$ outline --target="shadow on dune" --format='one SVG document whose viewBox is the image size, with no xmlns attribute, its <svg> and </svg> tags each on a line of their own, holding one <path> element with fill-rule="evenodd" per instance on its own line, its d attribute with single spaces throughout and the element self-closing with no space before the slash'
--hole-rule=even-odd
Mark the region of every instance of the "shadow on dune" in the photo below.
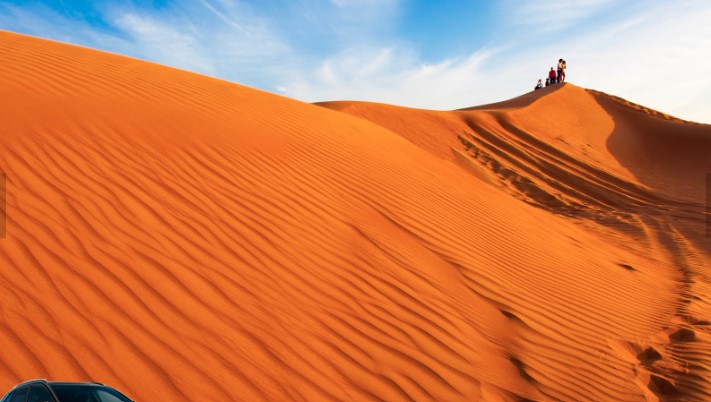
<svg viewBox="0 0 711 402">
<path fill-rule="evenodd" d="M 700 250 L 704 251 L 707 256 L 711 256 L 711 244 L 705 235 L 706 174 L 711 174 L 711 126 L 686 122 L 602 93 L 591 91 L 596 100 L 610 115 L 614 122 L 614 128 L 607 141 L 607 147 L 610 153 L 638 179 L 640 183 L 646 186 L 665 203 L 658 205 L 650 205 L 640 210 L 640 216 L 654 216 L 663 227 L 658 227 L 665 232 L 677 232 L 690 241 Z"/>
</svg>

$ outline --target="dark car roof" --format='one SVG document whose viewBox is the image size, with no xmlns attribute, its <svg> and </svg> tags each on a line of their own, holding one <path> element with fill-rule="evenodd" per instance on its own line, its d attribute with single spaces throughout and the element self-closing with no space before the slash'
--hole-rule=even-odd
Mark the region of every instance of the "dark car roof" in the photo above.
<svg viewBox="0 0 711 402">
<path fill-rule="evenodd" d="M 95 382 L 78 382 L 56 381 L 48 381 L 44 379 L 32 379 L 34 380 L 29 380 L 16 385 L 13 389 L 18 388 L 24 386 L 35 384 L 61 385 L 79 385 L 100 386 L 107 386 L 101 383 Z"/>
<path fill-rule="evenodd" d="M 90 385 L 105 385 L 99 382 L 90 381 L 86 382 L 82 381 L 48 381 L 42 378 L 37 378 L 33 380 L 30 380 L 17 384 L 17 386 L 31 384 L 36 382 L 40 382 L 46 384 L 58 384 L 75 385 L 79 384 Z"/>
</svg>

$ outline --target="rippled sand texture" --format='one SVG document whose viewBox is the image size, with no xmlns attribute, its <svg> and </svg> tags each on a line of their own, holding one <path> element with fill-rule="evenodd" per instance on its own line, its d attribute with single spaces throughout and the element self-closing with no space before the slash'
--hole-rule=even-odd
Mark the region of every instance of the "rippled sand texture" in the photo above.
<svg viewBox="0 0 711 402">
<path fill-rule="evenodd" d="M 704 179 L 711 170 L 711 127 L 674 119 L 623 100 L 568 84 L 549 88 L 506 102 L 462 111 L 436 112 L 369 103 L 341 102 L 313 105 L 166 67 L 86 49 L 3 32 L 0 41 L 0 171 L 7 175 L 7 238 L 0 241 L 0 393 L 26 379 L 100 381 L 117 387 L 138 401 L 314 400 L 660 400 L 711 398 L 711 306 L 710 247 L 704 231 Z"/>
</svg>

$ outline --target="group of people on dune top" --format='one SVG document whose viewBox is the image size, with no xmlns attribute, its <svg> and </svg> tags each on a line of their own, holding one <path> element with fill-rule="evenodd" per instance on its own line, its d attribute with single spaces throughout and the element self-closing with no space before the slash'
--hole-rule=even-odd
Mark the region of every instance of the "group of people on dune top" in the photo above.
<svg viewBox="0 0 711 402">
<path fill-rule="evenodd" d="M 561 58 L 558 62 L 556 71 L 552 66 L 549 72 L 545 82 L 545 87 L 553 84 L 560 83 L 565 81 L 565 69 L 567 68 L 566 61 Z M 537 90 L 543 88 L 543 84 L 541 79 L 539 79 L 535 88 Z"/>
</svg>

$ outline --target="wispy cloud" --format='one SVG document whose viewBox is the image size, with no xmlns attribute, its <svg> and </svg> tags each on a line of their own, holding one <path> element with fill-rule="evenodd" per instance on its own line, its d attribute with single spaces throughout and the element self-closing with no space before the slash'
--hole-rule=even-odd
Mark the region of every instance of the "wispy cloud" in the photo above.
<svg viewBox="0 0 711 402">
<path fill-rule="evenodd" d="M 572 1 L 550 0 L 522 1 L 518 0 L 505 0 L 500 3 L 501 11 L 513 26 L 517 27 L 534 28 L 534 31 L 543 32 L 557 31 L 572 26 L 581 21 L 594 16 L 606 8 L 612 6 L 620 1 L 608 0 L 580 0 Z"/>
<path fill-rule="evenodd" d="M 372 21 L 390 17 L 392 13 L 397 11 L 402 4 L 404 0 L 329 0 L 331 4 L 337 6 L 337 12 L 342 13 L 341 18 L 346 19 L 365 21 Z"/>
<path fill-rule="evenodd" d="M 150 60 L 222 78 L 240 81 L 253 81 L 263 86 L 265 82 L 258 79 L 269 69 L 262 66 L 275 64 L 278 58 L 290 52 L 289 46 L 269 28 L 270 22 L 256 14 L 249 5 L 239 2 L 233 2 L 204 0 L 200 2 L 184 2 L 165 9 L 155 10 L 139 10 L 113 6 L 105 13 L 110 24 L 117 29 L 132 42 L 134 55 Z"/>
<path fill-rule="evenodd" d="M 296 77 L 280 86 L 280 91 L 288 96 L 309 101 L 344 99 L 366 100 L 421 107 L 453 108 L 469 106 L 475 90 L 495 89 L 496 82 L 488 83 L 484 73 L 487 61 L 497 50 L 481 50 L 466 57 L 449 59 L 433 64 L 421 63 L 415 51 L 404 45 L 393 45 L 388 47 L 372 48 L 352 48 L 330 57 L 323 61 L 313 74 Z"/>
<path fill-rule="evenodd" d="M 209 53 L 209 48 L 205 48 L 196 36 L 175 29 L 170 25 L 152 18 L 131 13 L 125 13 L 118 16 L 112 21 L 114 26 L 124 32 L 130 39 L 135 51 L 142 57 L 173 66 L 179 66 L 185 69 L 212 75 L 216 73 L 214 61 Z"/>
</svg>

